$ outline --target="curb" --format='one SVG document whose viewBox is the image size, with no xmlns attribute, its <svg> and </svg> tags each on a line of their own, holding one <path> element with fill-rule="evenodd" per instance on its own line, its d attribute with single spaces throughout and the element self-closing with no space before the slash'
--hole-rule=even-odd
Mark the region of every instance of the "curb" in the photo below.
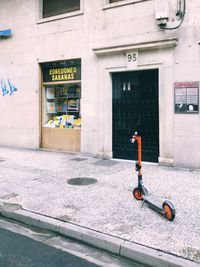
<svg viewBox="0 0 200 267">
<path fill-rule="evenodd" d="M 70 239 L 72 239 L 100 249 L 113 254 L 150 266 L 159 267 L 200 267 L 200 264 L 160 251 L 137 244 L 120 238 L 105 234 L 100 232 L 67 222 L 63 222 L 56 219 L 25 210 L 19 205 L 14 204 L 0 203 L 0 216 L 6 218 L 31 226 L 36 227 L 43 230 L 47 230 L 58 234 Z"/>
</svg>

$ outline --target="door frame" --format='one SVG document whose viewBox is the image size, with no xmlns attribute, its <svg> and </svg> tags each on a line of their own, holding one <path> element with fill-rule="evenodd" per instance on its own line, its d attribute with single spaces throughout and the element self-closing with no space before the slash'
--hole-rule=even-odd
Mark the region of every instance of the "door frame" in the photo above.
<svg viewBox="0 0 200 267">
<path fill-rule="evenodd" d="M 112 81 L 112 106 L 113 104 L 113 74 L 115 73 L 119 73 L 119 76 L 122 73 L 144 72 L 150 70 L 156 70 L 158 73 L 158 78 L 157 82 L 158 90 L 157 88 L 158 96 L 157 102 L 158 108 L 158 132 L 159 130 L 158 139 L 158 151 L 159 149 L 158 157 L 156 162 L 150 162 L 157 164 L 158 161 L 159 163 L 160 151 L 160 72 L 159 68 L 155 68 L 155 67 L 153 68 L 147 68 L 132 70 L 120 71 L 116 71 L 110 72 L 110 74 Z M 113 136 L 113 113 L 112 114 L 112 138 Z M 113 157 L 113 139 L 112 141 L 112 159 Z M 114 158 L 117 159 L 121 159 L 119 158 Z M 113 111 L 113 107 L 112 110 Z M 127 160 L 129 160 L 128 158 Z"/>
<path fill-rule="evenodd" d="M 113 126 L 112 117 L 113 117 L 112 110 L 112 101 L 113 97 L 112 92 L 112 74 L 118 72 L 129 72 L 134 70 L 127 70 L 127 68 L 123 66 L 115 67 L 113 67 L 107 66 L 101 73 L 100 79 L 101 77 L 104 81 L 105 85 L 104 92 L 106 91 L 110 93 L 108 94 L 109 108 L 109 116 L 107 124 L 109 128 L 107 131 L 108 137 L 107 141 L 106 139 L 106 145 L 105 143 L 102 145 L 103 149 L 99 149 L 98 154 L 100 156 L 106 158 L 113 158 L 112 143 L 113 142 L 112 137 L 112 130 Z M 163 63 L 159 63 L 155 64 L 150 64 L 138 66 L 138 67 L 135 71 L 140 71 L 153 69 L 157 69 L 158 71 L 158 91 L 159 97 L 158 101 L 159 107 L 158 106 L 159 112 L 159 155 L 158 162 L 159 162 L 164 158 L 163 154 L 165 150 L 164 140 L 165 138 L 165 126 L 164 119 L 163 117 L 165 113 L 164 89 L 164 83 L 163 78 L 164 68 Z M 101 100 L 101 98 L 103 93 L 99 90 L 99 96 Z M 99 128 L 102 125 L 106 126 L 104 125 L 106 124 L 101 124 L 101 120 L 100 118 Z M 99 145 L 101 146 L 102 139 L 101 141 L 100 139 Z M 104 109 L 104 107 L 101 108 Z"/>
</svg>

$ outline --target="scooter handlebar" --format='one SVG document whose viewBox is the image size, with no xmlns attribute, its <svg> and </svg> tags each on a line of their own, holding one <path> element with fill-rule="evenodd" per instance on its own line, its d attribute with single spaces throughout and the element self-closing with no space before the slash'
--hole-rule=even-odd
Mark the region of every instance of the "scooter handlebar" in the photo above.
<svg viewBox="0 0 200 267">
<path fill-rule="evenodd" d="M 136 131 L 130 140 L 131 143 L 134 143 L 136 141 L 136 137 L 138 134 L 138 132 Z"/>
<path fill-rule="evenodd" d="M 133 144 L 136 140 L 134 139 L 134 135 L 131 140 L 130 138 L 130 142 Z"/>
</svg>

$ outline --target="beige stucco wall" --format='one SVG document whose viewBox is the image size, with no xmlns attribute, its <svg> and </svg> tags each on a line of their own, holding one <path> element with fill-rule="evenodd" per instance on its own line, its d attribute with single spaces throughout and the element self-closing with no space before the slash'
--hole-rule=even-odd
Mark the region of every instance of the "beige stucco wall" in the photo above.
<svg viewBox="0 0 200 267">
<path fill-rule="evenodd" d="M 112 157 L 112 86 L 111 73 L 117 71 L 127 71 L 124 46 L 130 44 L 153 43 L 160 40 L 168 40 L 173 38 L 178 40 L 178 45 L 165 46 L 155 45 L 148 48 L 137 47 L 139 53 L 138 64 L 138 69 L 159 68 L 159 100 L 160 122 L 160 162 L 171 164 L 200 168 L 200 141 L 198 137 L 200 132 L 200 114 L 174 114 L 174 95 L 173 84 L 177 81 L 200 81 L 200 75 L 199 43 L 200 39 L 200 21 L 199 17 L 200 5 L 198 0 L 188 0 L 185 20 L 179 29 L 172 31 L 161 30 L 157 25 L 155 19 L 155 8 L 159 0 L 137 1 L 131 0 L 121 2 L 130 4 L 121 6 L 113 5 L 113 8 L 106 4 L 106 0 L 81 0 L 82 10 L 75 16 L 47 21 L 39 19 L 39 4 L 38 0 L 23 1 L 19 0 L 0 1 L 0 30 L 11 28 L 13 32 L 12 38 L 0 39 L 0 79 L 9 80 L 19 89 L 12 95 L 0 96 L 0 144 L 36 148 L 40 145 L 40 72 L 39 63 L 49 61 L 77 58 L 82 58 L 82 98 L 81 102 L 82 112 L 81 147 L 81 151 L 105 157 Z M 95 49 L 111 47 L 121 46 L 123 48 L 119 51 L 112 50 L 107 54 L 96 55 Z M 172 14 L 176 5 L 176 0 L 169 0 Z"/>
<path fill-rule="evenodd" d="M 187 15 L 184 23 L 180 30 L 175 33 L 179 39 L 179 44 L 175 50 L 174 61 L 175 68 L 174 75 L 174 81 L 200 81 L 200 48 L 199 44 L 200 38 L 200 19 L 199 15 L 200 9 L 200 2 L 196 0 L 193 1 L 187 1 Z M 200 114 L 174 114 L 174 154 L 175 164 L 179 166 L 190 166 L 196 168 L 200 168 L 200 141 L 199 137 L 200 133 Z"/>
</svg>

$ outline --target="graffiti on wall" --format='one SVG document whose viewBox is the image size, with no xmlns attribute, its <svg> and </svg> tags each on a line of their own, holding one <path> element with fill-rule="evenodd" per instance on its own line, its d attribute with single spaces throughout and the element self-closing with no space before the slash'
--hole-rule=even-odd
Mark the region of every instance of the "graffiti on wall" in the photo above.
<svg viewBox="0 0 200 267">
<path fill-rule="evenodd" d="M 11 83 L 9 79 L 6 80 L 2 79 L 1 80 L 0 87 L 2 94 L 2 96 L 10 95 L 11 97 L 17 90 L 17 88 Z"/>
</svg>

